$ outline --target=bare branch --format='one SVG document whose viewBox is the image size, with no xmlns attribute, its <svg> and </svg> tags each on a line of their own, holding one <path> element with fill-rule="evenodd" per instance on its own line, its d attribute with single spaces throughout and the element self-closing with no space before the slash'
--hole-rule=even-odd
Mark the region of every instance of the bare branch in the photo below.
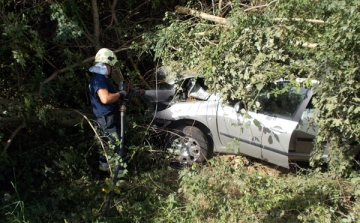
<svg viewBox="0 0 360 223">
<path fill-rule="evenodd" d="M 205 13 L 201 12 L 185 7 L 180 6 L 176 6 L 175 8 L 175 12 L 181 14 L 193 15 L 200 18 L 215 22 L 217 23 L 226 25 L 226 19 L 221 17 L 215 16 Z"/>
<path fill-rule="evenodd" d="M 115 9 L 117 4 L 117 0 L 114 0 L 112 6 L 111 4 L 110 9 L 112 17 L 112 22 L 113 20 L 115 24 L 118 25 L 118 21 L 115 13 Z"/>
<path fill-rule="evenodd" d="M 56 71 L 49 77 L 44 81 L 40 84 L 39 90 L 36 98 L 39 98 L 41 94 L 43 86 L 51 81 L 55 78 L 56 78 L 59 73 L 62 73 L 67 71 L 78 66 L 78 64 L 74 64 L 72 65 Z M 89 62 L 93 60 L 94 60 L 94 56 L 89 58 L 88 58 L 83 61 L 83 63 Z"/>
<path fill-rule="evenodd" d="M 317 47 L 319 44 L 315 43 L 301 42 L 297 41 L 296 44 L 304 47 L 313 48 Z"/>
<path fill-rule="evenodd" d="M 73 109 L 72 111 L 73 111 L 81 115 L 87 122 L 95 134 L 96 137 L 100 143 L 102 148 L 104 152 L 106 152 L 105 149 L 105 147 L 103 141 L 94 127 L 86 115 L 77 110 Z"/>
<path fill-rule="evenodd" d="M 87 63 L 94 60 L 94 56 L 93 56 L 84 60 L 80 63 L 77 63 L 72 65 L 68 67 L 63 68 L 59 70 L 57 70 L 49 77 L 40 84 L 39 90 L 37 96 L 37 98 L 40 97 L 42 90 L 43 86 L 51 81 L 59 75 L 57 74 L 63 73 L 78 66 L 78 65 L 83 63 Z M 129 48 L 119 48 L 119 49 L 112 51 L 115 53 L 122 51 L 124 51 L 128 49 Z"/>
<path fill-rule="evenodd" d="M 23 124 L 20 124 L 17 128 L 12 134 L 9 139 L 8 139 L 4 148 L 1 154 L 1 156 L 4 156 L 7 150 L 11 144 L 13 140 L 18 133 L 24 126 Z"/>
<path fill-rule="evenodd" d="M 141 81 L 147 88 L 148 89 L 152 89 L 149 84 L 148 84 L 140 73 L 140 72 L 137 67 L 133 59 L 131 58 L 133 57 L 129 57 L 130 61 L 132 64 L 135 70 L 138 74 L 138 76 Z"/>
<path fill-rule="evenodd" d="M 312 23 L 317 23 L 326 24 L 329 23 L 323 20 L 310 19 L 294 18 L 289 19 L 287 18 L 275 18 L 272 20 L 277 21 L 304 21 Z"/>
</svg>

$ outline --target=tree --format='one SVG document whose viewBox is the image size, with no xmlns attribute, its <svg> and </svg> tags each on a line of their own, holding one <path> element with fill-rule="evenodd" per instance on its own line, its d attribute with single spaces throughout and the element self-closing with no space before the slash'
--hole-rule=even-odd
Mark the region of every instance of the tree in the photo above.
<svg viewBox="0 0 360 223">
<path fill-rule="evenodd" d="M 90 77 L 87 72 L 93 61 L 95 54 L 100 47 L 106 47 L 115 51 L 120 62 L 117 64 L 126 79 L 134 84 L 144 84 L 139 81 L 139 77 L 146 78 L 145 83 L 153 74 L 153 62 L 144 53 L 140 59 L 130 48 L 132 41 L 142 42 L 141 35 L 152 30 L 162 18 L 164 11 L 172 1 L 119 1 L 115 0 L 97 1 L 53 0 L 28 1 L 20 0 L 11 1 L 0 0 L 0 43 L 0 54 L 2 59 L 0 67 L 1 78 L 0 83 L 0 160 L 0 171 L 1 190 L 16 191 L 20 200 L 32 197 L 34 191 L 46 188 L 49 193 L 61 193 L 62 188 L 85 173 L 93 163 L 91 158 L 98 153 L 94 133 L 85 120 L 92 120 L 91 106 L 88 99 L 88 85 Z M 133 140 L 127 140 L 128 143 L 141 143 L 139 130 L 133 130 L 139 133 Z M 118 74 L 113 75 L 115 85 L 120 78 Z M 49 200 L 46 195 L 42 198 L 45 206 Z"/>
<path fill-rule="evenodd" d="M 94 54 L 101 47 L 107 47 L 115 51 L 120 61 L 118 65 L 126 79 L 134 84 L 150 88 L 157 65 L 166 65 L 174 75 L 183 70 L 192 70 L 205 76 L 207 84 L 212 90 L 221 92 L 224 97 L 242 98 L 252 106 L 256 104 L 243 88 L 250 84 L 259 94 L 266 83 L 281 78 L 307 77 L 320 80 L 322 84 L 318 91 L 315 103 L 320 112 L 319 120 L 320 134 L 316 141 L 319 149 L 325 140 L 331 143 L 331 166 L 340 173 L 345 173 L 349 164 L 344 148 L 346 144 L 341 138 L 359 141 L 359 26 L 359 3 L 355 1 L 295 1 L 250 1 L 244 0 L 220 1 L 127 1 L 107 0 L 103 1 L 47 0 L 30 1 L 20 0 L 9 1 L 0 0 L 1 41 L 0 92 L 0 172 L 1 194 L 7 195 L 0 202 L 6 205 L 0 209 L 6 218 L 27 221 L 29 215 L 33 222 L 74 219 L 74 222 L 96 220 L 96 210 L 103 201 L 103 186 L 93 174 L 93 164 L 97 165 L 96 142 L 93 131 L 83 125 L 82 118 L 91 119 L 91 107 L 87 99 L 88 68 L 92 63 Z M 204 188 L 212 188 L 208 194 L 216 194 L 213 204 L 215 209 L 228 200 L 217 195 L 230 192 L 225 186 L 213 187 L 200 169 L 196 167 L 189 173 L 183 171 L 185 181 L 181 182 L 185 189 L 180 192 L 176 174 L 169 172 L 149 174 L 148 184 L 143 178 L 137 178 L 138 186 L 130 185 L 126 199 L 121 198 L 117 204 L 117 215 L 133 220 L 139 215 L 139 219 L 149 220 L 149 215 L 158 215 L 171 220 L 184 218 L 184 206 L 193 205 L 192 196 L 183 193 L 187 187 L 196 189 L 193 196 L 203 200 L 197 192 L 199 185 L 192 183 L 198 180 L 193 174 L 199 171 Z M 276 189 L 278 195 L 261 207 L 265 211 L 255 214 L 261 215 L 271 208 L 278 214 L 279 204 L 293 212 L 303 211 L 300 216 L 316 219 L 328 218 L 330 212 L 334 215 L 343 214 L 343 204 L 353 199 L 347 183 L 327 182 L 331 191 L 316 183 L 325 178 L 313 175 L 318 181 L 307 184 L 289 202 L 282 203 L 297 185 L 277 184 L 278 180 L 269 180 L 269 175 L 261 180 L 256 172 L 242 182 L 238 178 L 246 178 L 247 174 L 240 171 L 226 182 L 236 182 L 233 188 L 239 188 L 239 183 L 247 182 L 257 191 L 265 191 L 262 184 L 269 183 L 280 186 Z M 321 193 L 315 201 L 329 198 L 325 207 L 311 214 L 318 215 L 323 209 L 326 216 L 306 216 L 313 206 L 302 196 L 304 191 L 318 192 L 318 186 L 327 193 Z M 141 131 L 134 115 L 129 123 L 134 128 L 128 128 L 131 136 L 126 142 L 140 151 L 144 151 Z M 218 171 L 212 171 L 210 181 L 216 181 L 216 175 L 228 176 L 234 173 L 234 167 L 222 164 Z M 155 163 L 159 161 L 153 152 L 151 155 L 135 154 L 132 159 L 149 160 Z M 292 209 L 286 206 L 293 203 L 298 205 L 298 195 L 306 206 Z M 358 213 L 359 203 L 353 206 L 345 206 L 347 212 Z M 359 179 L 354 177 L 352 185 L 358 195 Z M 244 205 L 244 210 L 259 209 L 258 203 L 251 202 L 250 208 Z M 257 197 L 249 193 L 242 202 L 248 203 Z M 338 196 L 342 184 L 346 185 L 346 192 Z M 213 212 L 213 206 L 208 206 L 201 213 Z M 239 200 L 233 202 L 233 208 L 238 207 Z M 188 212 L 188 217 L 193 219 L 194 212 Z M 91 162 L 90 156 L 96 157 L 96 162 Z M 226 204 L 225 216 L 230 213 Z M 132 202 L 130 209 L 123 211 Z M 311 182 L 313 178 L 303 177 Z"/>
<path fill-rule="evenodd" d="M 77 113 L 67 111 L 59 112 L 68 109 L 79 109 L 91 115 L 90 107 L 87 98 L 87 84 L 90 80 L 86 70 L 94 59 L 94 55 L 100 47 L 106 47 L 112 49 L 120 59 L 119 68 L 129 75 L 124 78 L 134 81 L 140 77 L 143 84 L 147 84 L 140 72 L 147 72 L 150 67 L 138 68 L 132 57 L 137 57 L 130 48 L 132 42 L 141 42 L 141 34 L 150 31 L 155 23 L 161 21 L 162 11 L 158 10 L 149 11 L 149 8 L 156 8 L 161 4 L 166 6 L 172 2 L 164 3 L 160 1 L 154 3 L 138 1 L 124 1 L 120 2 L 116 0 L 100 1 L 75 1 L 71 0 L 61 1 L 38 1 L 32 2 L 18 0 L 20 1 L 1 1 L 0 11 L 1 15 L 1 53 L 3 59 L 0 68 L 3 75 L 0 85 L 3 90 L 0 94 L 2 127 L 10 129 L 4 138 L 15 137 L 16 133 L 29 122 L 40 121 L 40 123 L 64 121 L 69 119 L 69 113 L 76 117 L 82 119 Z M 113 77 L 116 83 L 122 76 L 118 71 Z M 13 140 L 2 142 L 6 149 Z M 146 62 L 146 56 L 142 56 Z"/>
<path fill-rule="evenodd" d="M 301 78 L 316 79 L 320 82 L 314 102 L 316 107 L 320 112 L 316 121 L 319 126 L 319 134 L 316 139 L 317 151 L 313 157 L 317 160 L 323 152 L 325 142 L 330 146 L 330 166 L 336 170 L 339 175 L 346 173 L 350 168 L 352 158 L 347 155 L 348 144 L 354 142 L 360 142 L 359 119 L 360 112 L 359 95 L 359 35 L 355 34 L 359 31 L 358 19 L 360 15 L 358 1 L 324 1 L 319 2 L 309 1 L 275 1 L 267 2 L 263 1 L 255 6 L 244 5 L 242 1 L 222 2 L 205 7 L 194 4 L 187 7 L 177 7 L 174 13 L 169 13 L 167 17 L 169 25 L 159 29 L 153 48 L 156 53 L 156 57 L 162 59 L 164 64 L 175 74 L 183 70 L 189 70 L 205 76 L 207 84 L 211 90 L 220 92 L 224 99 L 242 98 L 250 106 L 257 107 L 253 95 L 248 94 L 247 86 L 252 86 L 259 95 L 266 84 L 282 78 L 287 79 Z"/>
</svg>

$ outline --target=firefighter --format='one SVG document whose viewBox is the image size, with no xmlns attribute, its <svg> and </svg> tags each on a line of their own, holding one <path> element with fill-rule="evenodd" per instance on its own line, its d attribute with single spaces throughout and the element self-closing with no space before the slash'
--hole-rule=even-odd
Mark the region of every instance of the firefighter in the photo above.
<svg viewBox="0 0 360 223">
<path fill-rule="evenodd" d="M 126 95 L 126 91 L 121 91 L 115 90 L 110 81 L 109 78 L 112 72 L 113 68 L 117 61 L 117 58 L 113 51 L 106 48 L 102 48 L 96 53 L 94 65 L 89 70 L 92 76 L 89 86 L 90 99 L 93 111 L 96 117 L 97 122 L 110 143 L 115 146 L 113 151 L 120 156 L 122 161 L 124 161 L 126 156 L 126 152 L 125 148 L 120 149 L 119 141 L 120 137 L 120 126 L 119 99 L 123 99 Z M 109 166 L 105 157 L 101 155 L 99 162 L 99 169 L 104 171 L 108 170 Z M 119 174 L 123 174 L 126 164 L 120 165 Z"/>
</svg>

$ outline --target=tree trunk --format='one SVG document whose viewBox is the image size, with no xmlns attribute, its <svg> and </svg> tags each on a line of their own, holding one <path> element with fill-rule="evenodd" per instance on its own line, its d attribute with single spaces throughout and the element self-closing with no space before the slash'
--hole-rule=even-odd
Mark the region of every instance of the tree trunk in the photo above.
<svg viewBox="0 0 360 223">
<path fill-rule="evenodd" d="M 94 41 L 93 41 L 96 52 L 97 51 L 101 48 L 99 40 L 100 38 L 100 28 L 99 15 L 98 11 L 97 0 L 91 0 L 92 11 L 93 15 L 93 23 Z"/>
</svg>

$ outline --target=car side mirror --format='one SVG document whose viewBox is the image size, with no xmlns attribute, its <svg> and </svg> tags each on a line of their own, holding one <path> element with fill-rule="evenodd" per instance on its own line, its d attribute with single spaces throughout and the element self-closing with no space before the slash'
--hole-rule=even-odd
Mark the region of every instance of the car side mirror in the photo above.
<svg viewBox="0 0 360 223">
<path fill-rule="evenodd" d="M 234 109 L 236 112 L 237 113 L 241 113 L 241 110 L 245 108 L 244 103 L 243 103 L 239 101 L 240 102 L 238 102 L 234 105 Z"/>
</svg>

